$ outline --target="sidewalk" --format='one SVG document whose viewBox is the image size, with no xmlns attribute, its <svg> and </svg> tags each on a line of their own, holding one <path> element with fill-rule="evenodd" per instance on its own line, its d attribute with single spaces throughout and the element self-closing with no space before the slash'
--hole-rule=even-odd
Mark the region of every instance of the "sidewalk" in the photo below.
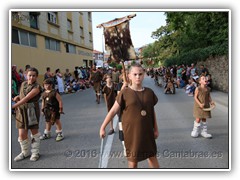
<svg viewBox="0 0 240 180">
<path fill-rule="evenodd" d="M 211 92 L 211 96 L 214 102 L 215 100 L 216 104 L 220 104 L 225 106 L 229 106 L 229 95 L 230 94 L 219 91 L 214 90 Z"/>
</svg>

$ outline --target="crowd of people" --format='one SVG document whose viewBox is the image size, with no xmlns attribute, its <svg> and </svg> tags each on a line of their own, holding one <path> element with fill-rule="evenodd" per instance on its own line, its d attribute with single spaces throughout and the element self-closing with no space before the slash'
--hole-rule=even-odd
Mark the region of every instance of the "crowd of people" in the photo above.
<svg viewBox="0 0 240 180">
<path fill-rule="evenodd" d="M 194 96 L 194 94 L 196 87 L 198 87 L 199 83 L 199 79 L 201 75 L 205 75 L 207 79 L 207 85 L 212 91 L 212 87 L 213 88 L 211 75 L 208 70 L 204 65 L 199 65 L 201 66 L 197 67 L 192 63 L 190 66 L 186 65 L 174 66 L 169 67 L 151 68 L 147 69 L 147 74 L 150 75 L 159 86 L 164 86 L 164 91 L 166 92 L 169 88 L 174 86 L 174 88 L 184 88 L 186 93 L 189 96 Z"/>
</svg>

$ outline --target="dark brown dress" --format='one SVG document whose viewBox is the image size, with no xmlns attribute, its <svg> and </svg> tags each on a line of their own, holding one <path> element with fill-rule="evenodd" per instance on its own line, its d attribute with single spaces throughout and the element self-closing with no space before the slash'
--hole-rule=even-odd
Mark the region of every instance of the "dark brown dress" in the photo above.
<svg viewBox="0 0 240 180">
<path fill-rule="evenodd" d="M 111 88 L 106 85 L 105 87 L 104 85 L 103 92 L 105 95 L 106 93 L 107 107 L 109 112 L 112 107 L 114 103 L 116 98 L 116 94 L 114 90 L 114 88 L 113 84 Z"/>
<path fill-rule="evenodd" d="M 34 103 L 34 107 L 36 115 L 37 121 L 39 122 L 40 113 L 39 104 L 39 100 L 41 96 L 42 87 L 36 82 L 32 84 L 28 84 L 28 82 L 26 81 L 22 83 L 20 90 L 20 96 L 19 94 L 20 99 L 24 98 L 32 89 L 37 88 L 40 90 L 40 93 L 28 101 L 28 102 L 24 104 L 19 106 L 16 111 L 16 128 L 21 129 L 37 129 L 39 128 L 39 124 L 31 126 L 28 125 L 28 118 L 27 111 L 28 103 Z"/>
<path fill-rule="evenodd" d="M 156 142 L 154 136 L 154 107 L 158 101 L 158 99 L 154 92 L 150 88 L 146 88 L 142 91 L 135 91 L 130 88 L 126 88 L 121 91 L 117 97 L 117 101 L 121 108 L 122 122 L 124 138 L 124 142 L 126 147 L 126 151 L 128 160 L 134 162 L 138 162 L 147 159 L 147 158 L 155 156 L 157 152 Z M 141 110 L 143 109 L 147 112 L 146 116 L 141 116 Z M 141 105 L 140 103 L 141 100 Z"/>
<path fill-rule="evenodd" d="M 51 92 L 47 92 L 45 91 L 42 95 L 42 99 L 44 103 L 44 113 L 46 120 L 46 122 L 50 122 L 51 116 L 51 115 L 53 112 L 55 116 L 54 117 L 55 120 L 60 119 L 59 107 L 59 103 L 57 99 L 56 98 L 56 93 L 58 93 L 54 90 L 49 91 Z"/>
<path fill-rule="evenodd" d="M 204 103 L 204 108 L 209 108 L 210 106 L 209 98 L 210 94 L 210 88 L 206 87 L 207 88 L 201 88 L 199 85 L 198 90 L 198 97 L 197 97 L 200 102 L 200 103 Z M 203 119 L 210 118 L 211 118 L 211 111 L 203 111 L 201 107 L 200 107 L 196 101 L 194 101 L 193 116 L 196 118 L 201 118 L 199 119 L 205 118 Z"/>
<path fill-rule="evenodd" d="M 103 79 L 101 72 L 97 71 L 92 71 L 91 74 L 91 79 L 93 82 L 93 88 L 96 93 L 100 93 L 101 83 L 102 77 Z"/>
</svg>

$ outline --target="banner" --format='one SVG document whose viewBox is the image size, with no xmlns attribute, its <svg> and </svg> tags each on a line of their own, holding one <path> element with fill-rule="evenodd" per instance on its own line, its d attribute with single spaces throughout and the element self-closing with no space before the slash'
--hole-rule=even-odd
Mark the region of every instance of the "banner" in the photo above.
<svg viewBox="0 0 240 180">
<path fill-rule="evenodd" d="M 104 28 L 104 32 L 105 44 L 106 50 L 110 52 L 109 62 L 115 61 L 115 62 L 119 63 L 121 60 L 126 61 L 131 60 L 135 60 L 136 56 L 134 48 L 132 42 L 129 27 L 129 20 L 136 15 L 135 14 L 133 15 L 128 16 L 121 18 L 117 18 L 111 21 L 98 25 L 97 27 L 102 27 Z"/>
</svg>

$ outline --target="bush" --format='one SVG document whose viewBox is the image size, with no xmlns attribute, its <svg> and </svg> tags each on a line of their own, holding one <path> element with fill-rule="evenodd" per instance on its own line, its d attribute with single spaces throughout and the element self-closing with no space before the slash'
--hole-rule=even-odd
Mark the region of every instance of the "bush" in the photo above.
<svg viewBox="0 0 240 180">
<path fill-rule="evenodd" d="M 207 59 L 208 57 L 213 56 L 227 55 L 228 53 L 228 44 L 226 43 L 224 43 L 220 45 L 210 46 L 206 48 L 202 48 L 196 49 L 185 53 L 179 54 L 181 55 L 171 57 L 167 59 L 163 62 L 164 66 L 168 67 L 168 66 L 185 64 L 186 65 L 190 65 L 191 63 L 195 63 L 195 64 L 199 61 L 203 61 Z"/>
</svg>

